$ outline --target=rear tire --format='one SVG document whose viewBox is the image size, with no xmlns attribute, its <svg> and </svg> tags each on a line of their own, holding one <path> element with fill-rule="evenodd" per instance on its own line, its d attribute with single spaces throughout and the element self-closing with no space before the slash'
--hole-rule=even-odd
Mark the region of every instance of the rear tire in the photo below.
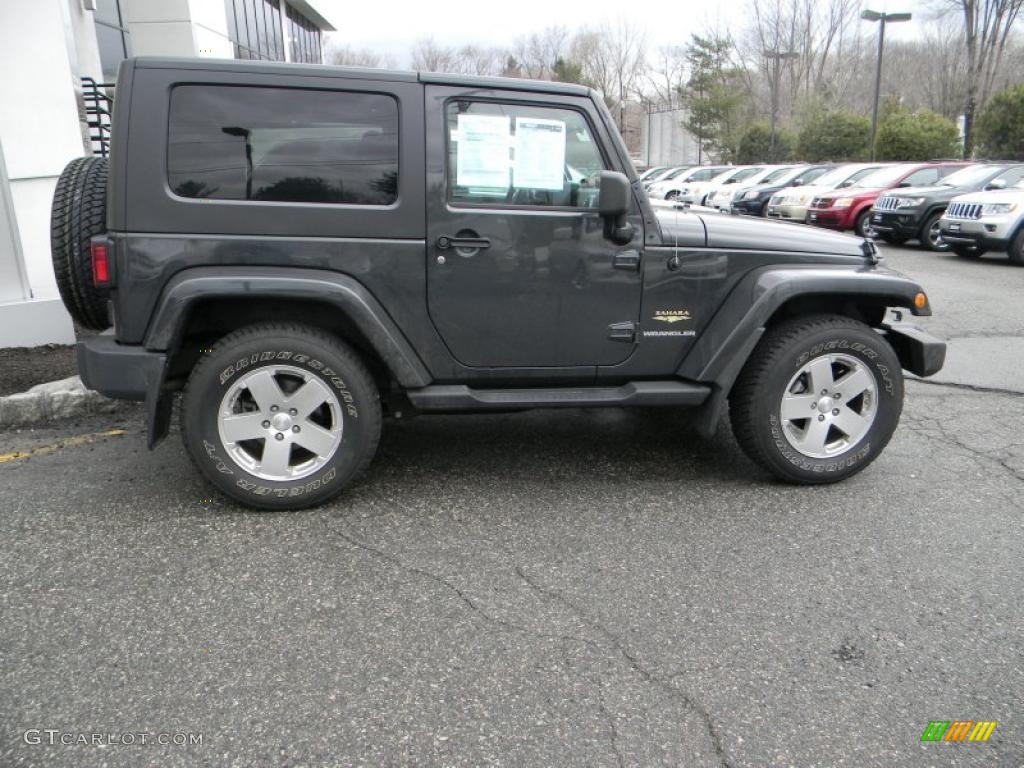
<svg viewBox="0 0 1024 768">
<path fill-rule="evenodd" d="M 295 509 L 317 505 L 337 495 L 369 464 L 375 454 L 381 430 L 380 394 L 369 371 L 354 350 L 333 336 L 313 327 L 289 323 L 263 323 L 242 328 L 221 339 L 197 364 L 190 376 L 183 397 L 181 418 L 182 436 L 186 449 L 201 472 L 219 491 L 247 506 L 269 510 Z"/>
<path fill-rule="evenodd" d="M 791 319 L 769 329 L 748 360 L 730 395 L 730 416 L 734 434 L 742 450 L 755 462 L 784 481 L 800 484 L 826 484 L 846 479 L 865 468 L 884 450 L 900 420 L 903 398 L 903 383 L 900 362 L 887 342 L 864 323 L 839 315 L 821 315 Z"/>
<path fill-rule="evenodd" d="M 108 162 L 107 158 L 83 157 L 72 161 L 65 168 L 57 182 L 51 209 L 51 254 L 57 286 L 66 308 L 78 324 L 89 329 L 104 330 L 110 326 L 108 305 L 109 289 L 96 287 L 93 282 L 90 246 L 91 237 L 106 232 L 106 197 Z"/>
</svg>

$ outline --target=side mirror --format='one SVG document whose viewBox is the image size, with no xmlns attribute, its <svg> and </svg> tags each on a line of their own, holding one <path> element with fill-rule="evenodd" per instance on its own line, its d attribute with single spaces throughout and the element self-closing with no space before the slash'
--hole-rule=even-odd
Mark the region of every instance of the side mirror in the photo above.
<svg viewBox="0 0 1024 768">
<path fill-rule="evenodd" d="M 898 184 L 898 188 L 908 188 L 912 186 L 912 184 L 911 183 L 907 181 L 903 181 Z"/>
<path fill-rule="evenodd" d="M 805 181 L 801 178 L 797 178 L 791 182 L 789 186 L 803 186 Z"/>
<path fill-rule="evenodd" d="M 634 233 L 633 227 L 627 220 L 627 216 L 632 209 L 632 196 L 630 182 L 624 174 L 612 171 L 602 171 L 600 175 L 599 198 L 599 214 L 604 220 L 604 236 L 616 244 L 625 244 L 632 241 Z"/>
<path fill-rule="evenodd" d="M 851 187 L 853 184 L 853 182 L 849 180 L 845 180 L 836 188 L 841 189 Z"/>
<path fill-rule="evenodd" d="M 985 188 L 987 190 L 1003 190 L 1007 188 L 1006 179 L 998 178 L 991 181 Z"/>
</svg>

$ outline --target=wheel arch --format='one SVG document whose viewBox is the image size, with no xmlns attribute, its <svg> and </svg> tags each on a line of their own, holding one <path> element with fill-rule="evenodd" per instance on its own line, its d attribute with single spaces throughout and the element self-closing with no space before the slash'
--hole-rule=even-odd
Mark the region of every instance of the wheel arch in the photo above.
<svg viewBox="0 0 1024 768">
<path fill-rule="evenodd" d="M 267 320 L 286 320 L 306 323 L 344 338 L 364 355 L 376 376 L 392 378 L 405 387 L 420 387 L 430 383 L 431 378 L 426 368 L 397 326 L 377 300 L 354 278 L 342 274 L 282 268 L 217 268 L 192 268 L 176 275 L 163 291 L 146 334 L 144 345 L 147 349 L 167 352 L 168 358 L 168 379 L 173 380 L 187 374 L 205 346 L 243 326 Z"/>
<path fill-rule="evenodd" d="M 851 268 L 801 267 L 768 267 L 752 272 L 737 285 L 701 334 L 677 370 L 678 377 L 712 385 L 712 394 L 696 415 L 695 424 L 700 433 L 709 436 L 714 433 L 733 384 L 767 329 L 789 318 L 822 313 L 841 314 L 878 328 L 889 307 L 903 308 L 918 316 L 931 315 L 930 304 L 915 308 L 914 297 L 923 291 L 917 283 L 899 274 L 885 270 L 865 271 Z"/>
</svg>

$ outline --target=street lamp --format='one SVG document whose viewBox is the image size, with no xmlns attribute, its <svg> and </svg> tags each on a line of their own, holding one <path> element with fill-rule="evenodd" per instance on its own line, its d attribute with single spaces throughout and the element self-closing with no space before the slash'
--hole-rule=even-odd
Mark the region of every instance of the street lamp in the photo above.
<svg viewBox="0 0 1024 768">
<path fill-rule="evenodd" d="M 886 23 L 892 23 L 910 21 L 912 17 L 912 13 L 883 13 L 865 9 L 861 14 L 861 19 L 873 22 L 880 22 L 879 31 L 875 86 L 870 139 L 870 160 L 875 161 L 875 144 L 882 72 L 882 62 Z"/>
<path fill-rule="evenodd" d="M 781 61 L 798 58 L 799 54 L 795 51 L 781 51 L 777 49 L 767 49 L 762 52 L 765 58 L 773 61 L 773 78 L 771 82 L 771 115 L 770 160 L 774 160 L 774 155 L 776 136 L 776 128 L 778 108 L 778 96 Z"/>
</svg>

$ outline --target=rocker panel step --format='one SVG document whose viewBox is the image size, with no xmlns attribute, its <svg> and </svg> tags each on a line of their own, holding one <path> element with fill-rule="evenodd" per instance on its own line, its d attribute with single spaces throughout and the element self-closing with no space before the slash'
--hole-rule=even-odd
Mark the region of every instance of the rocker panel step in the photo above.
<svg viewBox="0 0 1024 768">
<path fill-rule="evenodd" d="M 470 411 L 539 408 L 622 406 L 699 406 L 710 395 L 710 386 L 673 380 L 632 382 L 616 387 L 576 387 L 497 389 L 476 389 L 463 385 L 434 385 L 407 391 L 407 395 L 414 407 L 422 411 Z"/>
</svg>

